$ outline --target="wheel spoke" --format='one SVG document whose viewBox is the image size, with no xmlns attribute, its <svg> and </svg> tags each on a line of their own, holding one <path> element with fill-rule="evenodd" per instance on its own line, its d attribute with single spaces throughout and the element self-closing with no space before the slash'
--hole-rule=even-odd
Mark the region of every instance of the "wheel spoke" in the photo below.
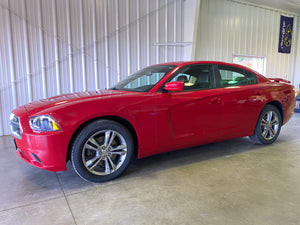
<svg viewBox="0 0 300 225">
<path fill-rule="evenodd" d="M 271 111 L 270 110 L 267 114 L 267 121 L 270 122 L 272 120 L 273 112 Z"/>
<path fill-rule="evenodd" d="M 113 131 L 112 133 L 108 144 L 107 147 L 111 146 L 112 143 L 116 136 L 116 133 Z"/>
<path fill-rule="evenodd" d="M 276 131 L 272 128 L 270 128 L 270 133 L 271 137 L 274 137 L 276 133 Z"/>
<path fill-rule="evenodd" d="M 98 151 L 98 149 L 88 143 L 86 143 L 85 147 L 88 149 L 96 151 Z"/>
<path fill-rule="evenodd" d="M 86 162 L 86 168 L 91 171 L 92 170 L 99 164 L 102 159 L 102 158 L 101 156 L 97 156 L 91 159 Z"/>
<path fill-rule="evenodd" d="M 101 146 L 99 144 L 93 137 L 88 140 L 95 145 L 96 146 L 98 146 L 96 147 L 100 149 Z"/>
<path fill-rule="evenodd" d="M 127 152 L 127 150 L 121 150 L 119 151 L 114 151 L 110 153 L 113 155 L 125 155 Z"/>
<path fill-rule="evenodd" d="M 266 137 L 269 138 L 271 137 L 271 132 L 269 128 L 268 127 Z"/>
<path fill-rule="evenodd" d="M 268 121 L 263 118 L 261 124 L 265 126 L 268 122 L 266 122 Z"/>
<path fill-rule="evenodd" d="M 106 131 L 105 134 L 104 146 L 107 147 L 109 142 L 110 135 L 111 131 L 109 130 L 110 131 Z"/>
<path fill-rule="evenodd" d="M 111 172 L 110 166 L 108 160 L 106 156 L 105 161 L 105 172 L 106 174 L 110 174 Z"/>
<path fill-rule="evenodd" d="M 275 119 L 271 121 L 271 124 L 272 126 L 280 124 L 279 123 L 279 122 L 277 118 L 273 118 Z"/>
<path fill-rule="evenodd" d="M 113 150 L 110 151 L 123 150 L 124 148 L 124 151 L 127 147 L 124 145 L 121 145 L 117 146 L 111 149 Z"/>
<path fill-rule="evenodd" d="M 86 165 L 87 167 L 94 163 L 98 158 L 99 160 L 99 156 L 95 156 L 95 157 L 87 161 L 86 160 Z"/>
<path fill-rule="evenodd" d="M 113 162 L 110 157 L 107 157 L 107 162 L 108 162 L 111 169 L 112 169 L 111 172 L 114 172 L 116 168 L 116 166 Z"/>
<path fill-rule="evenodd" d="M 265 138 L 266 138 L 268 133 L 268 129 L 266 129 L 262 132 L 262 136 Z"/>
<path fill-rule="evenodd" d="M 111 145 L 113 141 L 116 136 L 116 132 L 112 131 L 108 130 L 110 131 L 106 131 L 105 134 L 105 138 L 104 145 L 106 148 L 110 146 L 111 146 Z"/>
</svg>

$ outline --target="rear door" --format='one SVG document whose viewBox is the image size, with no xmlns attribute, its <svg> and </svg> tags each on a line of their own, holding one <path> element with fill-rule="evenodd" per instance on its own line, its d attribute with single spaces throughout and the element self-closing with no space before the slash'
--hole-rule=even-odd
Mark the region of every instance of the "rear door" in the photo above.
<svg viewBox="0 0 300 225">
<path fill-rule="evenodd" d="M 224 105 L 223 108 L 222 132 L 222 136 L 234 137 L 241 136 L 252 135 L 258 117 L 262 107 L 264 103 L 262 96 L 262 85 L 259 85 L 257 81 L 256 75 L 244 70 L 238 68 L 227 66 L 219 65 L 217 72 L 217 85 L 222 91 L 224 93 L 223 98 Z"/>
</svg>

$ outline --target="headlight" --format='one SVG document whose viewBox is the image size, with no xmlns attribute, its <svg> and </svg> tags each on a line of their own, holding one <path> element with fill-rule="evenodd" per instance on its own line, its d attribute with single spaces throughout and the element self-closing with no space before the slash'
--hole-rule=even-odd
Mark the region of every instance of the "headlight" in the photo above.
<svg viewBox="0 0 300 225">
<path fill-rule="evenodd" d="M 53 131 L 57 131 L 61 130 L 60 126 L 58 124 L 55 120 L 55 119 L 48 115 L 40 115 L 42 116 L 37 116 L 29 118 L 29 121 L 31 129 L 36 132 L 44 132 Z"/>
<path fill-rule="evenodd" d="M 10 116 L 10 126 L 12 135 L 17 138 L 20 139 L 22 138 L 21 133 L 21 127 L 19 119 L 16 115 L 12 114 Z"/>
</svg>

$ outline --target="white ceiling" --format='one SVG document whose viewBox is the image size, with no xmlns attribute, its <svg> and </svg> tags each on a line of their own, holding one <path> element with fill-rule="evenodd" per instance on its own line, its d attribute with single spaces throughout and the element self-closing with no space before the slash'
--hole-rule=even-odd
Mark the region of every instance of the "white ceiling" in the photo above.
<svg viewBox="0 0 300 225">
<path fill-rule="evenodd" d="M 257 4 L 279 9 L 290 12 L 296 13 L 300 15 L 300 0 L 246 0 L 246 1 Z"/>
</svg>

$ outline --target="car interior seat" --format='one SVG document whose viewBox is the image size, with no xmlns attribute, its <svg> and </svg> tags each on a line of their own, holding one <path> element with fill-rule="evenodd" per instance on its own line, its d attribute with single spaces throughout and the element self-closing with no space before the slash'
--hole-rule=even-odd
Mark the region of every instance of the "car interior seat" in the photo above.
<svg viewBox="0 0 300 225">
<path fill-rule="evenodd" d="M 248 79 L 245 77 L 237 77 L 234 79 L 237 83 L 237 85 L 244 85 L 248 84 Z"/>
<path fill-rule="evenodd" d="M 178 76 L 177 81 L 180 81 L 184 83 L 188 82 L 188 80 L 186 76 L 182 75 L 180 76 Z"/>
<path fill-rule="evenodd" d="M 210 87 L 209 76 L 209 72 L 203 72 L 201 73 L 197 76 L 197 80 L 195 84 L 197 85 L 197 87 L 202 89 L 203 87 L 203 89 L 208 88 Z"/>
</svg>

